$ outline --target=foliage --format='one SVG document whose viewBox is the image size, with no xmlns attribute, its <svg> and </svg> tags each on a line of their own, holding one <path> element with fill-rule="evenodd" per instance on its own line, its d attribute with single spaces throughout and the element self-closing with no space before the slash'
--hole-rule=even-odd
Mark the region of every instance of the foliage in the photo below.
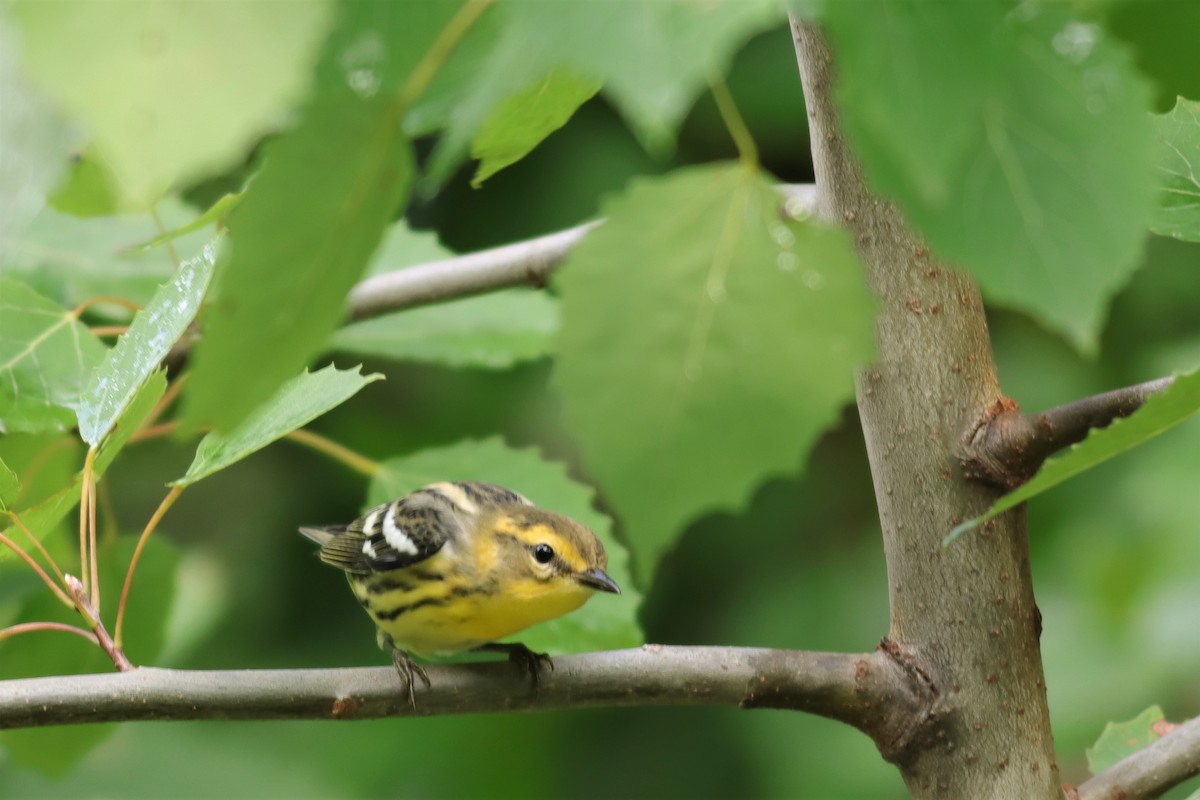
<svg viewBox="0 0 1200 800">
<path fill-rule="evenodd" d="M 0 197 L 34 197 L 36 216 L 0 211 L 0 517 L 14 541 L 24 523 L 65 571 L 85 576 L 95 559 L 108 624 L 134 541 L 172 478 L 181 497 L 151 538 L 131 595 L 125 641 L 136 663 L 202 667 L 385 663 L 351 598 L 292 533 L 299 524 L 351 518 L 368 505 L 440 478 L 503 482 L 595 528 L 625 591 L 521 637 L 559 652 L 667 641 L 869 650 L 887 626 L 885 579 L 861 441 L 846 422 L 854 371 L 870 359 L 874 306 L 845 235 L 787 212 L 773 182 L 812 179 L 795 155 L 806 134 L 777 99 L 797 78 L 781 4 L 767 0 L 670 0 L 305 2 L 290 10 L 233 0 L 219 4 L 164 3 L 142 16 L 138 4 L 18 3 L 0 10 L 0 105 L 18 97 L 29 124 L 0 124 L 0 152 L 21 154 L 21 170 L 0 159 Z M 1194 169 L 1198 98 L 1162 99 L 1193 88 L 1186 56 L 1163 57 L 1165 2 L 1141 25 L 1126 1 L 1099 12 L 1056 2 L 948 4 L 906 0 L 864 12 L 862 3 L 796 3 L 827 25 L 841 65 L 840 112 L 870 183 L 897 204 L 934 250 L 977 278 L 989 307 L 1005 391 L 1035 409 L 1172 371 L 1185 373 L 1170 392 L 1056 459 L 1004 507 L 1087 470 L 1030 507 L 1048 686 L 1067 780 L 1081 777 L 1083 748 L 1110 715 L 1116 690 L 1192 713 L 1196 543 L 1200 498 L 1192 489 L 1196 425 L 1186 425 L 1098 471 L 1089 469 L 1188 417 L 1200 404 L 1192 370 L 1200 361 Z M 150 794 L 169 775 L 210 793 L 374 796 L 403 787 L 415 795 L 614 795 L 637 773 L 648 795 L 901 796 L 898 779 L 864 739 L 822 720 L 685 710 L 338 726 L 130 726 L 6 733 L 0 794 Z M 347 292 L 359 279 L 605 215 L 545 290 L 514 289 L 343 325 Z M 79 638 L 41 632 L 0 643 L 4 677 L 109 668 L 99 650 Z M 0 624 L 75 619 L 7 550 L 0 558 Z M 700 97 L 723 73 L 761 151 L 703 167 L 741 122 Z M 291 450 L 294 429 L 308 425 L 328 443 L 334 460 Z M 80 560 L 74 534 L 97 513 L 97 545 Z M 346 352 L 375 359 L 364 371 L 336 367 Z M 461 770 L 462 747 L 479 754 L 473 770 Z M 84 138 L 60 135 L 65 114 Z M 595 769 L 598 751 L 623 769 Z M 66 777 L 54 784 L 19 765 Z M 80 505 L 81 526 L 62 523 Z M 20 43 L 14 65 L 2 44 Z"/>
</svg>

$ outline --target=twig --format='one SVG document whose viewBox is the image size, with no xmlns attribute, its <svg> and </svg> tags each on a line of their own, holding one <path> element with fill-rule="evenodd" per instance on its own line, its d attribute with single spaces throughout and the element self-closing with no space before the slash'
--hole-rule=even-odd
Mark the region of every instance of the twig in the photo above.
<svg viewBox="0 0 1200 800">
<path fill-rule="evenodd" d="M 182 671 L 142 667 L 126 673 L 24 679 L 0 683 L 0 728 L 143 720 L 361 719 L 400 716 L 640 706 L 708 705 L 801 710 L 844 721 L 871 735 L 884 751 L 923 715 L 930 700 L 923 684 L 883 651 L 866 654 L 840 654 L 761 649 L 646 645 L 642 648 L 555 657 L 553 670 L 543 672 L 536 695 L 530 692 L 527 679 L 507 661 L 428 667 L 432 688 L 417 687 L 415 712 L 409 704 L 395 671 L 389 667 L 304 670 Z"/>
<path fill-rule="evenodd" d="M 1000 401 L 963 437 L 962 462 L 966 476 L 1012 489 L 1029 479 L 1049 456 L 1062 449 L 1083 440 L 1091 429 L 1105 427 L 1118 418 L 1127 417 L 1143 405 L 1148 397 L 1165 391 L 1175 380 L 1171 376 L 1089 397 L 1034 414 L 1021 414 L 1013 401 Z"/>
<path fill-rule="evenodd" d="M 80 581 L 69 573 L 65 578 L 67 586 L 75 601 L 75 606 L 90 628 L 98 646 L 103 650 L 120 672 L 129 672 L 135 668 L 129 661 L 120 647 L 108 633 L 101 619 L 98 608 L 92 605 L 88 592 Z"/>
<path fill-rule="evenodd" d="M 1079 800 L 1145 800 L 1158 797 L 1171 788 L 1200 773 L 1200 716 L 1184 723 L 1155 742 L 1136 752 L 1077 787 Z"/>
</svg>

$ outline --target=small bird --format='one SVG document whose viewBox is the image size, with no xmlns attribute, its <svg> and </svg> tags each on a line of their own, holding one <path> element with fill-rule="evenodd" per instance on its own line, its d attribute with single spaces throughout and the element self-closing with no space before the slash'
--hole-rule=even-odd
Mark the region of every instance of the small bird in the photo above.
<svg viewBox="0 0 1200 800">
<path fill-rule="evenodd" d="M 320 545 L 320 560 L 345 571 L 354 595 L 375 622 L 379 646 L 390 654 L 415 710 L 414 678 L 430 686 L 426 671 L 409 655 L 438 656 L 471 651 L 508 653 L 509 659 L 528 671 L 535 690 L 542 661 L 554 668 L 548 655 L 536 653 L 521 644 L 496 643 L 498 639 L 579 608 L 596 591 L 620 593 L 618 585 L 606 574 L 607 558 L 603 545 L 591 530 L 568 517 L 540 509 L 515 491 L 487 483 L 457 481 L 434 483 L 394 501 L 377 506 L 347 525 L 300 528 L 301 533 Z"/>
</svg>

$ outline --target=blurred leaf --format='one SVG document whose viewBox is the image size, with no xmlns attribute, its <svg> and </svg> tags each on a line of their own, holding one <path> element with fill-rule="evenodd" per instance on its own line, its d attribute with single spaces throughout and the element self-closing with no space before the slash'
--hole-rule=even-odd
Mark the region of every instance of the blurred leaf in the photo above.
<svg viewBox="0 0 1200 800">
<path fill-rule="evenodd" d="M 0 277 L 0 432 L 35 431 L 66 428 L 74 422 L 73 410 L 80 399 L 80 393 L 90 371 L 103 357 L 106 348 L 72 314 L 18 281 Z"/>
<path fill-rule="evenodd" d="M 24 35 L 22 53 L 26 69 L 70 111 L 84 121 L 95 137 L 95 145 L 116 174 L 123 197 L 148 205 L 173 182 L 230 165 L 269 128 L 303 92 L 315 52 L 327 30 L 327 2 L 304 0 L 289 3 L 285 14 L 273 4 L 243 1 L 151 3 L 127 0 L 99 4 L 85 0 L 54 2 L 14 2 L 12 12 Z"/>
<path fill-rule="evenodd" d="M 111 462 L 127 443 L 134 432 L 138 430 L 165 393 L 167 386 L 167 378 L 164 368 L 153 372 L 138 386 L 135 394 L 125 407 L 112 430 L 103 441 L 93 463 L 93 471 L 97 479 L 104 474 Z"/>
<path fill-rule="evenodd" d="M 684 114 L 714 74 L 723 74 L 737 49 L 754 34 L 783 21 L 782 8 L 775 0 L 715 0 L 699 5 L 689 0 L 577 0 L 565 4 L 538 0 L 510 0 L 498 7 L 500 32 L 495 45 L 471 87 L 457 103 L 429 166 L 429 180 L 442 182 L 457 163 L 485 120 L 503 103 L 556 70 L 565 69 L 574 75 L 603 83 L 605 92 L 620 110 L 647 149 L 661 156 L 669 152 Z"/>
<path fill-rule="evenodd" d="M 1156 131 L 1161 144 L 1158 157 L 1159 201 L 1149 228 L 1155 233 L 1190 241 L 1200 241 L 1200 181 L 1197 170 L 1200 165 L 1200 103 L 1180 98 L 1171 112 L 1154 117 Z"/>
<path fill-rule="evenodd" d="M 347 326 L 334 334 L 331 349 L 392 359 L 425 361 L 459 367 L 507 368 L 517 361 L 541 357 L 550 352 L 551 340 L 558 326 L 558 303 L 544 292 L 528 289 L 512 289 L 439 304 L 411 309 Z"/>
<path fill-rule="evenodd" d="M 1200 101 L 1200 60 L 1197 56 L 1194 34 L 1200 27 L 1200 5 L 1186 0 L 1124 0 L 1109 5 L 1107 23 L 1112 36 L 1132 46 L 1136 65 L 1156 83 L 1157 93 L 1155 105 L 1158 110 L 1167 111 L 1175 105 L 1178 95 Z"/>
<path fill-rule="evenodd" d="M 1148 708 L 1132 719 L 1124 722 L 1109 722 L 1098 740 L 1086 753 L 1090 773 L 1095 775 L 1111 767 L 1128 756 L 1161 738 L 1153 729 L 1154 724 L 1164 721 L 1162 709 L 1156 705 Z"/>
<path fill-rule="evenodd" d="M 19 512 L 20 519 L 38 541 L 45 541 L 47 536 L 66 518 L 79 503 L 81 491 L 78 478 L 74 478 L 71 483 L 33 506 Z M 6 548 L 0 548 L 0 564 L 18 557 Z"/>
<path fill-rule="evenodd" d="M 6 275 L 20 278 L 40 292 L 68 307 L 73 307 L 92 297 L 101 295 L 118 296 L 140 305 L 147 303 L 161 284 L 174 274 L 174 266 L 169 255 L 164 251 L 144 252 L 131 251 L 131 247 L 159 235 L 154 220 L 148 213 L 82 219 L 45 208 L 22 235 L 0 244 L 7 254 L 2 267 Z M 159 217 L 167 228 L 182 226 L 195 218 L 195 211 L 176 198 L 166 198 L 155 206 Z M 212 239 L 211 231 L 194 232 L 175 243 L 176 253 L 185 260 L 198 255 Z"/>
<path fill-rule="evenodd" d="M 63 167 L 71 139 L 67 121 L 20 70 L 17 58 L 19 48 L 5 7 L 0 9 L 0 110 L 0 143 L 0 196 L 5 200 L 0 205 L 0 266 L 4 261 L 10 240 L 20 234 L 43 206 L 46 192 L 50 189 Z"/>
<path fill-rule="evenodd" d="M 535 148 L 541 141 L 564 125 L 581 105 L 597 93 L 602 86 L 599 82 L 560 69 L 550 71 L 538 82 L 513 95 L 503 102 L 482 125 L 472 144 L 471 157 L 481 161 L 470 184 L 477 189 L 486 179 L 505 167 L 517 162 Z"/>
<path fill-rule="evenodd" d="M 225 220 L 243 197 L 243 193 L 226 193 L 210 206 L 208 210 L 191 222 L 164 233 L 141 245 L 136 249 L 145 250 L 160 246 L 196 231 L 204 229 L 212 225 L 218 225 L 218 229 L 223 226 Z"/>
<path fill-rule="evenodd" d="M 216 284 L 216 297 L 204 310 L 205 335 L 195 348 L 193 375 L 184 393 L 184 428 L 207 426 L 229 431 L 270 396 L 324 345 L 343 314 L 346 294 L 361 274 L 405 194 L 411 171 L 410 145 L 395 135 L 400 107 L 396 102 L 363 102 L 352 96 L 338 96 L 309 107 L 298 129 L 268 146 L 265 164 L 230 217 L 231 256 L 223 260 Z"/>
<path fill-rule="evenodd" d="M 307 423 L 356 394 L 364 386 L 384 377 L 378 374 L 362 375 L 359 367 L 348 370 L 339 370 L 331 364 L 315 373 L 305 372 L 283 385 L 272 399 L 249 415 L 237 428 L 227 434 L 214 431 L 207 434 L 198 446 L 196 455 L 185 476 L 172 484 L 186 486 L 235 463 Z"/>
<path fill-rule="evenodd" d="M 73 158 L 63 180 L 48 199 L 49 205 L 59 212 L 77 217 L 91 217 L 111 215 L 121 212 L 143 212 L 144 208 L 137 205 L 123 204 L 117 188 L 117 181 L 110 168 L 93 154 L 85 152 Z"/>
<path fill-rule="evenodd" d="M 838 112 L 871 183 L 894 200 L 940 256 L 969 268 L 989 299 L 1028 312 L 1087 352 L 1093 352 L 1108 303 L 1136 268 L 1151 208 L 1153 147 L 1147 87 L 1122 48 L 1113 45 L 1098 26 L 1071 19 L 1064 7 L 1028 4 L 1012 12 L 1003 0 L 954 4 L 922 0 L 896 0 L 884 14 L 864 14 L 856 3 L 829 3 L 824 16 L 838 56 Z"/>
<path fill-rule="evenodd" d="M 608 222 L 590 233 L 559 273 L 564 305 L 555 381 L 564 398 L 566 415 L 583 448 L 587 464 L 628 529 L 640 581 L 647 583 L 661 557 L 690 521 L 711 510 L 740 508 L 757 485 L 774 474 L 798 472 L 817 436 L 836 419 L 840 408 L 853 398 L 852 371 L 871 357 L 874 304 L 844 234 L 812 224 L 784 221 L 779 213 L 780 198 L 763 177 L 740 166 L 722 165 L 679 171 L 666 178 L 640 181 L 607 209 Z"/>
<path fill-rule="evenodd" d="M 152 537 L 143 551 L 125 621 L 126 653 L 134 664 L 151 664 L 163 645 L 166 624 L 174 597 L 177 554 L 166 538 Z M 0 678 L 7 679 L 60 675 L 111 672 L 115 667 L 99 648 L 78 637 L 55 632 L 20 635 L 0 642 Z M 90 725 L 39 729 L 0 731 L 0 740 L 11 763 L 34 768 L 51 775 L 61 775 L 116 729 L 116 725 Z M 100 578 L 107 597 L 116 600 L 137 539 L 124 536 L 102 543 L 99 549 Z M 20 612 L 21 622 L 54 620 L 82 626 L 81 618 L 63 607 L 47 590 L 33 595 Z"/>
<path fill-rule="evenodd" d="M 100 444 L 150 375 L 156 370 L 195 317 L 211 279 L 215 263 L 215 248 L 209 247 L 199 256 L 181 264 L 173 279 L 162 287 L 148 305 L 135 315 L 130 325 L 91 376 L 78 409 L 79 430 L 82 440 L 95 447 Z"/>
<path fill-rule="evenodd" d="M 0 511 L 8 511 L 19 493 L 21 487 L 19 478 L 4 461 L 0 458 Z"/>
<path fill-rule="evenodd" d="M 380 274 L 423 263 L 452 258 L 454 253 L 442 246 L 435 232 L 411 230 L 402 218 L 390 226 L 372 257 L 366 272 L 367 276 Z"/>
<path fill-rule="evenodd" d="M 1048 458 L 1033 478 L 1015 490 L 1002 496 L 981 516 L 963 523 L 948 534 L 944 543 L 948 543 L 987 520 L 1054 487 L 1063 482 L 1155 437 L 1183 421 L 1200 409 L 1200 369 L 1177 376 L 1173 384 L 1161 394 L 1151 396 L 1136 412 L 1124 419 L 1115 419 L 1108 427 L 1091 430 L 1087 438 L 1058 455 Z"/>
<path fill-rule="evenodd" d="M 431 483 L 449 480 L 476 480 L 511 487 L 542 508 L 569 516 L 593 530 L 602 542 L 609 557 L 608 573 L 622 589 L 622 594 L 592 597 L 583 607 L 563 617 L 533 627 L 511 637 L 537 651 L 557 653 L 638 646 L 644 641 L 636 615 L 642 599 L 632 582 L 626 549 L 613 538 L 611 521 L 593 508 L 594 490 L 569 479 L 564 465 L 544 460 L 535 450 L 513 450 L 497 437 L 481 440 L 470 440 L 385 461 L 371 483 L 366 507 L 388 502 Z"/>
</svg>

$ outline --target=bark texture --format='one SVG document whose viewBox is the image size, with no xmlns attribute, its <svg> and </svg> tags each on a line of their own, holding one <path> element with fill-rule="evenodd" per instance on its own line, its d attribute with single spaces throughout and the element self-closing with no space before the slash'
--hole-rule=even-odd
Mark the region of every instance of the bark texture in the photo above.
<svg viewBox="0 0 1200 800">
<path fill-rule="evenodd" d="M 940 541 L 956 524 L 984 512 L 999 490 L 967 480 L 959 463 L 960 436 L 1001 400 L 980 294 L 970 279 L 935 260 L 893 206 L 870 191 L 840 130 L 833 101 L 834 61 L 819 29 L 793 21 L 793 30 L 808 109 L 820 216 L 849 230 L 881 306 L 876 328 L 877 362 L 857 376 L 858 407 L 868 448 L 888 567 L 891 613 L 890 639 L 898 656 L 924 677 L 937 699 L 930 714 L 914 722 L 903 748 L 892 755 L 914 797 L 1012 800 L 1062 797 L 1046 701 L 1039 642 L 1040 616 L 1033 599 L 1024 508 L 1014 510 L 943 549 Z"/>
</svg>

